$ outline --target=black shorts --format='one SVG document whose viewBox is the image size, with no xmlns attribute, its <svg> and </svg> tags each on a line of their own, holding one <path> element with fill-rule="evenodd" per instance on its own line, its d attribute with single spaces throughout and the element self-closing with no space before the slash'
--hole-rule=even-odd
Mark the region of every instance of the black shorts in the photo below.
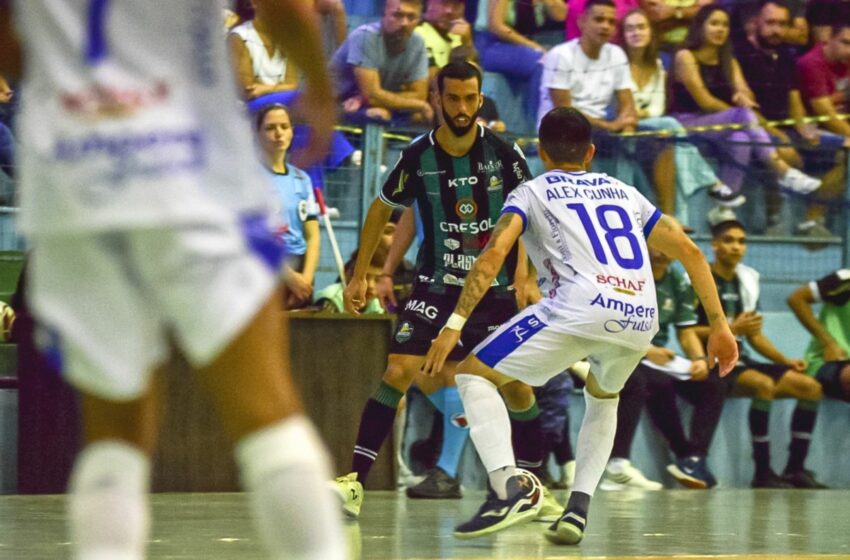
<svg viewBox="0 0 850 560">
<path fill-rule="evenodd" d="M 845 367 L 850 366 L 850 359 L 841 361 L 827 362 L 818 369 L 815 377 L 821 384 L 825 395 L 831 398 L 843 400 L 850 402 L 850 395 L 844 391 L 840 380 L 840 376 L 841 372 Z"/>
<path fill-rule="evenodd" d="M 745 370 L 752 369 L 770 377 L 774 382 L 778 382 L 790 368 L 786 365 L 757 361 L 747 356 L 742 356 L 737 364 L 727 376 L 723 378 L 727 384 L 727 390 L 732 393 L 738 378 Z"/>
<path fill-rule="evenodd" d="M 417 283 L 403 309 L 399 314 L 395 331 L 390 342 L 389 354 L 426 355 L 433 339 L 437 336 L 454 310 L 462 288 L 453 286 L 445 287 L 445 293 L 436 293 L 430 285 Z M 499 292 L 488 292 L 473 312 L 463 329 L 460 342 L 447 357 L 451 361 L 458 361 L 464 358 L 482 341 L 502 324 L 518 312 L 514 290 Z"/>
</svg>

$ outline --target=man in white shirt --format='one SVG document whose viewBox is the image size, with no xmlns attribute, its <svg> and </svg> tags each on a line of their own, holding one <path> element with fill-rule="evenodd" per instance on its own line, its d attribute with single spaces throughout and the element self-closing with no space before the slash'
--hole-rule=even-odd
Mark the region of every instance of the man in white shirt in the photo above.
<svg viewBox="0 0 850 560">
<path fill-rule="evenodd" d="M 554 107 L 575 107 L 589 119 L 594 129 L 594 143 L 597 148 L 597 170 L 605 170 L 626 181 L 633 182 L 636 166 L 642 166 L 650 177 L 658 207 L 665 213 L 671 214 L 675 211 L 676 169 L 672 145 L 650 138 L 624 140 L 611 134 L 634 132 L 639 121 L 633 95 L 635 89 L 626 53 L 617 45 L 610 43 L 616 29 L 616 10 L 613 0 L 589 0 L 579 20 L 580 37 L 554 47 L 543 59 L 544 68 L 541 82 L 538 120 Z"/>
<path fill-rule="evenodd" d="M 589 120 L 574 108 L 556 108 L 542 118 L 539 134 L 540 156 L 548 172 L 519 186 L 507 198 L 491 238 L 468 275 L 454 312 L 431 346 L 422 369 L 428 375 L 439 372 L 458 340 L 467 318 L 488 289 L 505 258 L 522 233 L 527 252 L 540 276 L 541 302 L 526 308 L 485 339 L 457 367 L 455 379 L 464 405 L 472 439 L 486 469 L 492 490 L 476 516 L 455 528 L 456 538 L 472 538 L 487 535 L 533 518 L 539 490 L 524 472 L 516 469 L 510 442 L 510 422 L 497 388 L 516 379 L 537 387 L 585 356 L 592 365 L 585 389 L 586 411 L 576 446 L 576 475 L 570 498 L 562 517 L 545 532 L 548 540 L 557 544 L 577 544 L 583 539 L 590 499 L 602 475 L 614 441 L 619 391 L 650 345 L 658 325 L 654 283 L 647 247 L 652 247 L 682 262 L 703 305 L 711 309 L 712 325 L 707 347 L 710 365 L 718 359 L 721 376 L 729 372 L 737 361 L 737 347 L 722 309 L 706 258 L 672 218 L 662 214 L 635 189 L 608 175 L 586 172 L 595 153 Z"/>
</svg>

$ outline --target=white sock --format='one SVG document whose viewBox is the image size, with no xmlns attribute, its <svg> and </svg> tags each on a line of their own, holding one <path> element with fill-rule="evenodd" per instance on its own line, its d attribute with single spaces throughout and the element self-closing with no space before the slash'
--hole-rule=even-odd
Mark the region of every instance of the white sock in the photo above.
<svg viewBox="0 0 850 560">
<path fill-rule="evenodd" d="M 150 474 L 150 460 L 141 450 L 119 440 L 108 440 L 89 444 L 77 457 L 71 477 L 69 491 L 69 529 L 73 546 L 73 559 L 78 560 L 140 560 L 144 558 L 146 542 L 150 525 L 148 494 Z"/>
<path fill-rule="evenodd" d="M 576 469 L 575 480 L 572 490 L 576 492 L 582 492 L 592 496 L 603 474 L 613 446 L 617 423 L 617 411 L 619 398 L 602 399 L 594 398 L 586 389 L 584 393 L 586 408 L 583 420 L 576 443 Z"/>
<path fill-rule="evenodd" d="M 507 410 L 495 384 L 479 376 L 468 374 L 456 374 L 455 379 L 463 404 L 470 431 L 470 436 L 486 470 L 490 475 L 490 484 L 500 499 L 507 499 L 507 489 L 505 483 L 509 477 L 514 474 L 515 460 L 511 443 L 511 426 Z"/>
<path fill-rule="evenodd" d="M 309 421 L 302 416 L 293 416 L 245 437 L 236 445 L 236 456 L 245 489 L 250 492 L 250 500 L 259 534 L 272 558 L 279 560 L 343 560 L 347 557 L 338 505 L 333 495 L 327 488 L 327 481 L 331 479 L 329 460 L 322 444 Z"/>
</svg>

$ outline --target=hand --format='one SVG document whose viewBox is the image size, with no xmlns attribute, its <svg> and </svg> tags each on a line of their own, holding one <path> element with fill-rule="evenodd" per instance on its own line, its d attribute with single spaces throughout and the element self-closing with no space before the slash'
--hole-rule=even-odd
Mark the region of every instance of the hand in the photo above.
<svg viewBox="0 0 850 560">
<path fill-rule="evenodd" d="M 290 293 L 287 298 L 287 307 L 297 307 L 309 301 L 312 295 L 313 290 L 312 283 L 307 280 L 304 275 L 293 270 L 289 269 L 284 276 L 284 283 Z"/>
<path fill-rule="evenodd" d="M 739 107 L 745 108 L 754 109 L 759 107 L 758 103 L 753 99 L 752 99 L 748 93 L 738 91 L 734 93 L 732 98 L 733 104 Z"/>
<path fill-rule="evenodd" d="M 689 372 L 691 376 L 691 381 L 703 381 L 708 377 L 709 371 L 708 365 L 705 359 L 698 359 L 692 361 L 689 368 Z"/>
<path fill-rule="evenodd" d="M 353 278 L 348 284 L 343 292 L 344 306 L 346 312 L 357 315 L 365 302 L 365 297 L 367 289 L 367 284 L 364 278 Z"/>
<path fill-rule="evenodd" d="M 327 155 L 334 130 L 336 111 L 336 105 L 331 91 L 318 91 L 308 85 L 297 104 L 297 111 L 305 123 L 310 127 L 310 131 L 307 145 L 297 151 L 292 157 L 292 163 L 302 169 L 320 161 Z"/>
<path fill-rule="evenodd" d="M 838 361 L 845 360 L 849 357 L 847 353 L 837 342 L 833 341 L 828 344 L 824 346 L 823 357 L 825 361 Z"/>
<path fill-rule="evenodd" d="M 676 356 L 675 352 L 667 348 L 661 347 L 653 346 L 646 352 L 646 358 L 653 363 L 659 365 L 663 365 L 671 361 Z"/>
<path fill-rule="evenodd" d="M 443 328 L 438 335 L 433 341 L 426 356 L 425 361 L 421 369 L 422 373 L 429 376 L 433 376 L 441 371 L 450 353 L 457 344 L 460 338 L 461 331 L 447 328 Z"/>
<path fill-rule="evenodd" d="M 818 145 L 820 142 L 820 130 L 812 123 L 805 123 L 796 127 L 797 132 L 804 140 L 813 145 Z"/>
<path fill-rule="evenodd" d="M 449 33 L 455 34 L 462 38 L 471 38 L 472 29 L 469 22 L 462 18 L 453 21 L 450 28 Z"/>
<path fill-rule="evenodd" d="M 792 359 L 786 361 L 786 365 L 795 371 L 800 372 L 805 372 L 807 365 L 806 360 L 798 359 Z"/>
<path fill-rule="evenodd" d="M 425 101 L 420 111 L 424 123 L 429 124 L 433 123 L 434 115 L 434 111 L 430 104 Z"/>
<path fill-rule="evenodd" d="M 376 288 L 377 296 L 381 306 L 384 309 L 391 312 L 396 311 L 398 304 L 395 295 L 393 277 L 388 274 L 383 274 L 377 277 Z"/>
<path fill-rule="evenodd" d="M 360 110 L 364 105 L 362 97 L 357 95 L 344 100 L 342 105 L 344 112 L 356 112 Z"/>
<path fill-rule="evenodd" d="M 734 367 L 738 360 L 738 347 L 734 336 L 728 324 L 724 321 L 718 321 L 710 332 L 707 344 L 707 351 L 708 365 L 712 366 L 718 361 L 719 372 L 721 377 L 726 376 Z"/>
<path fill-rule="evenodd" d="M 733 333 L 743 336 L 752 336 L 759 333 L 761 331 L 762 323 L 762 315 L 751 311 L 742 313 L 736 317 L 730 326 Z"/>
</svg>

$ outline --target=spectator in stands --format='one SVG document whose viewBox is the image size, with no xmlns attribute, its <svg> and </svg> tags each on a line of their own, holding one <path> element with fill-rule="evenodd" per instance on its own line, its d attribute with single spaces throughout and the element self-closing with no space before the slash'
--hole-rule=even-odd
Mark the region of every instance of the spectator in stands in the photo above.
<svg viewBox="0 0 850 560">
<path fill-rule="evenodd" d="M 346 278 L 330 285 L 317 292 L 315 296 L 315 306 L 321 311 L 336 313 L 344 313 L 343 291 L 353 272 L 357 256 L 357 249 L 351 255 L 344 267 Z M 377 252 L 370 263 L 366 276 L 367 288 L 365 300 L 357 311 L 364 314 L 384 314 L 385 310 L 380 303 L 376 289 L 377 281 L 381 274 L 383 263 L 380 259 Z"/>
<path fill-rule="evenodd" d="M 716 6 L 708 5 L 698 11 L 692 23 L 682 49 L 675 56 L 671 90 L 672 94 L 671 114 L 687 127 L 718 125 L 744 125 L 744 128 L 701 132 L 701 136 L 715 141 L 726 157 L 721 161 L 720 179 L 727 188 L 713 188 L 708 193 L 718 204 L 728 207 L 740 206 L 746 200 L 742 192 L 744 179 L 752 154 L 773 173 L 781 187 L 802 194 L 811 193 L 820 187 L 821 181 L 808 176 L 791 166 L 783 159 L 772 144 L 767 131 L 759 125 L 760 119 L 754 110 L 757 106 L 752 92 L 744 78 L 737 60 L 733 57 L 729 33 L 729 17 L 726 11 Z"/>
<path fill-rule="evenodd" d="M 727 0 L 719 3 L 726 5 L 731 10 L 732 28 L 731 34 L 736 55 L 740 61 L 741 56 L 737 49 L 739 45 L 755 35 L 763 5 L 762 0 L 748 0 L 744 2 L 739 2 L 735 0 Z M 783 30 L 783 40 L 785 44 L 792 45 L 797 48 L 804 47 L 808 44 L 809 26 L 805 16 L 806 0 L 783 0 L 782 4 L 789 11 L 789 18 L 787 26 Z"/>
<path fill-rule="evenodd" d="M 271 104 L 262 109 L 255 115 L 255 127 L 264 162 L 271 175 L 278 206 L 276 214 L 276 229 L 279 239 L 285 244 L 288 258 L 283 270 L 285 304 L 288 309 L 299 308 L 310 303 L 313 290 L 313 283 L 320 253 L 320 237 L 317 208 L 311 180 L 307 174 L 289 163 L 287 157 L 293 134 L 289 111 L 284 105 Z"/>
<path fill-rule="evenodd" d="M 762 332 L 762 317 L 759 311 L 759 272 L 742 264 L 746 251 L 746 230 L 743 224 L 733 219 L 714 224 L 712 230 L 712 246 L 714 257 L 711 268 L 724 309 L 732 330 L 739 340 L 740 357 L 738 365 L 724 378 L 730 391 L 753 398 L 749 414 L 749 426 L 752 438 L 755 473 L 751 484 L 755 488 L 824 488 L 804 466 L 815 424 L 818 404 L 822 397 L 821 383 L 805 374 L 806 364 L 803 360 L 786 357 Z M 768 429 L 771 404 L 775 398 L 793 398 L 799 400 L 791 421 L 791 439 L 788 462 L 782 476 L 778 476 L 771 468 Z M 700 335 L 704 339 L 708 323 L 703 308 L 698 306 L 697 311 Z M 744 340 L 759 354 L 767 358 L 768 362 L 758 362 L 743 347 Z"/>
<path fill-rule="evenodd" d="M 453 49 L 464 46 L 474 51 L 471 25 L 464 19 L 465 5 L 465 0 L 429 0 L 424 15 L 424 21 L 416 27 L 415 32 L 423 39 L 428 57 L 429 71 L 431 80 L 435 77 L 438 70 L 448 63 Z"/>
<path fill-rule="evenodd" d="M 620 27 L 620 35 L 618 43 L 623 45 L 629 61 L 630 72 L 634 85 L 633 93 L 638 119 L 637 130 L 650 130 L 673 131 L 682 129 L 682 125 L 675 118 L 665 115 L 667 100 L 666 82 L 667 73 L 658 55 L 657 39 L 648 16 L 644 10 L 637 8 L 627 13 Z M 676 173 L 675 184 L 684 196 L 689 196 L 704 186 L 716 190 L 724 188 L 714 171 L 693 144 L 677 140 L 673 146 Z M 669 214 L 673 214 L 675 192 L 667 193 L 658 190 L 659 207 Z M 656 181 L 656 185 L 669 185 L 667 181 Z M 660 172 L 667 172 L 670 167 L 661 167 Z"/>
<path fill-rule="evenodd" d="M 809 110 L 816 115 L 831 118 L 821 125 L 831 132 L 850 139 L 850 123 L 837 117 L 847 113 L 850 108 L 850 57 L 850 18 L 834 22 L 831 35 L 826 42 L 817 44 L 797 61 L 798 83 L 803 100 Z"/>
<path fill-rule="evenodd" d="M 828 42 L 835 25 L 844 22 L 850 21 L 850 2 L 847 0 L 808 0 L 806 7 L 806 19 L 810 28 L 810 40 L 809 44 L 815 45 Z"/>
<path fill-rule="evenodd" d="M 706 457 L 722 412 L 725 393 L 724 384 L 718 376 L 710 374 L 703 345 L 697 334 L 697 318 L 694 305 L 696 298 L 688 280 L 679 270 L 670 267 L 671 261 L 663 253 L 649 249 L 658 305 L 659 329 L 646 356 L 632 374 L 620 394 L 617 427 L 614 445 L 601 487 L 606 490 L 633 488 L 656 490 L 662 487 L 660 483 L 649 480 L 629 462 L 631 444 L 645 403 L 653 421 L 667 440 L 677 460 L 666 469 L 686 487 L 703 489 L 715 486 L 717 481 L 706 465 Z M 689 437 L 685 435 L 676 399 L 677 393 L 694 405 Z M 669 347 L 670 326 L 675 326 L 677 339 L 687 361 Z"/>
<path fill-rule="evenodd" d="M 288 64 L 287 57 L 274 45 L 261 17 L 257 16 L 238 25 L 231 30 L 228 40 L 238 82 L 243 99 L 248 100 L 272 93 L 296 90 L 298 83 L 297 70 L 292 64 Z"/>
<path fill-rule="evenodd" d="M 347 114 L 362 114 L 370 118 L 389 120 L 395 115 L 403 114 L 415 121 L 432 123 L 433 111 L 428 101 L 428 60 L 423 40 L 414 30 L 420 19 L 422 11 L 421 0 L 386 0 L 382 21 L 363 25 L 354 30 L 336 52 L 331 61 L 331 68 L 336 77 L 337 93 Z"/>
<path fill-rule="evenodd" d="M 508 78 L 519 82 L 531 80 L 537 69 L 537 65 L 547 48 L 535 40 L 532 34 L 524 33 L 517 28 L 517 9 L 522 2 L 515 0 L 479 0 L 477 17 L 475 23 L 475 45 L 479 53 L 481 65 L 485 71 L 501 73 Z M 533 6 L 535 24 L 539 26 L 547 19 L 563 23 L 567 17 L 568 7 L 565 0 L 530 0 L 529 4 Z"/>
<path fill-rule="evenodd" d="M 699 10 L 704 6 L 712 4 L 714 0 L 640 0 L 640 5 L 648 14 L 650 19 L 659 35 L 659 44 L 661 49 L 667 52 L 673 52 L 682 44 L 688 33 L 689 26 Z"/>
<path fill-rule="evenodd" d="M 584 11 L 588 0 L 571 0 L 569 3 L 569 12 L 567 16 L 566 23 L 565 36 L 568 41 L 579 37 L 581 33 L 579 25 L 579 20 L 581 15 Z M 639 7 L 639 0 L 613 0 L 615 8 L 615 17 L 617 22 L 622 22 L 627 14 Z"/>
<path fill-rule="evenodd" d="M 824 393 L 831 398 L 840 399 L 850 402 L 850 269 L 840 269 L 818 280 L 797 288 L 788 299 L 788 304 L 804 327 L 812 334 L 812 339 L 806 352 L 805 357 L 808 363 L 808 374 L 814 376 L 822 385 Z M 811 306 L 816 303 L 823 304 L 818 318 L 815 315 Z"/>
<path fill-rule="evenodd" d="M 594 127 L 594 141 L 598 154 L 605 158 L 616 152 L 621 160 L 630 165 L 633 159 L 621 157 L 627 148 L 633 148 L 634 142 L 624 142 L 609 133 L 632 132 L 636 129 L 638 121 L 632 93 L 634 86 L 629 69 L 627 56 L 620 47 L 610 42 L 616 30 L 615 7 L 612 0 L 589 0 L 579 20 L 581 37 L 555 46 L 544 58 L 544 66 L 540 89 L 540 103 L 538 111 L 538 120 L 554 107 L 574 107 L 584 113 Z M 642 160 L 649 159 L 653 169 L 652 175 L 659 208 L 666 213 L 673 214 L 675 209 L 675 166 L 672 147 L 663 143 L 649 140 L 637 143 L 637 156 Z M 616 116 L 609 118 L 609 107 L 616 106 Z"/>
<path fill-rule="evenodd" d="M 745 79 L 752 89 L 760 114 L 768 120 L 796 119 L 796 125 L 788 130 L 766 125 L 765 130 L 782 146 L 777 148 L 782 159 L 796 166 L 803 165 L 803 158 L 794 145 L 812 148 L 804 151 L 808 164 L 817 166 L 817 170 L 825 174 L 818 195 L 822 199 L 837 199 L 845 190 L 845 164 L 835 165 L 835 153 L 843 146 L 844 138 L 833 134 L 820 134 L 814 125 L 804 123 L 803 119 L 807 116 L 797 84 L 796 72 L 797 52 L 785 42 L 791 23 L 791 10 L 786 0 L 760 0 L 754 28 L 748 37 L 736 45 L 735 52 Z M 824 223 L 825 203 L 809 203 L 806 218 L 796 227 L 796 233 L 812 237 L 832 237 Z M 767 234 L 785 234 L 785 225 L 780 214 L 782 201 L 777 192 L 771 189 L 767 194 Z"/>
</svg>

